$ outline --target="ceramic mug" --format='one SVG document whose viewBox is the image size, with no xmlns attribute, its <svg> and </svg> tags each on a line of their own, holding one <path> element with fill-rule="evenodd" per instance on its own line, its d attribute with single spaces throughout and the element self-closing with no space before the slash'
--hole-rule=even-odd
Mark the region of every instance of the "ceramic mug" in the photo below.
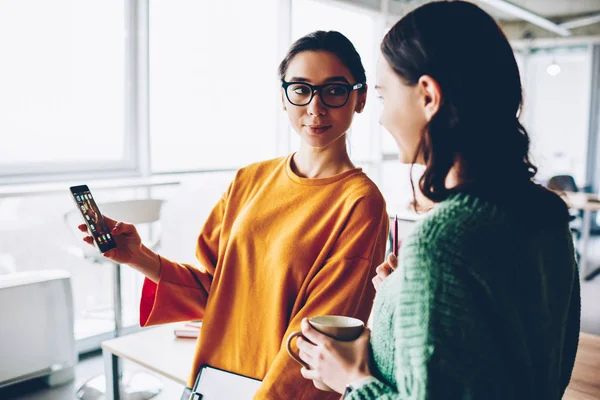
<svg viewBox="0 0 600 400">
<path fill-rule="evenodd" d="M 328 336 L 336 340 L 345 341 L 351 341 L 355 340 L 361 335 L 364 330 L 364 325 L 363 321 L 352 317 L 332 315 L 326 315 L 313 317 L 308 319 L 309 324 L 316 330 L 323 334 Z M 310 368 L 305 362 L 301 360 L 297 354 L 292 350 L 291 345 L 292 341 L 295 337 L 302 336 L 302 331 L 295 331 L 288 336 L 286 345 L 289 355 L 302 366 L 309 370 Z M 334 391 L 323 383 L 315 380 L 313 382 L 318 389 L 325 391 Z"/>
</svg>

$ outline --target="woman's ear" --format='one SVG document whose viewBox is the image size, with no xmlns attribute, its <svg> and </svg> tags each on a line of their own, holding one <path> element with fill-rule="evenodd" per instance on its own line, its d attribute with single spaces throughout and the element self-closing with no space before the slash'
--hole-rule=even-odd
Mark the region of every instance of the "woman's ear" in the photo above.
<svg viewBox="0 0 600 400">
<path fill-rule="evenodd" d="M 287 110 L 286 105 L 285 96 L 282 88 L 281 91 L 281 99 L 283 110 L 285 111 Z"/>
<path fill-rule="evenodd" d="M 368 87 L 366 83 L 361 90 L 358 91 L 359 94 L 357 103 L 355 108 L 355 112 L 360 113 L 363 111 L 366 103 L 367 95 L 367 91 Z"/>
<path fill-rule="evenodd" d="M 421 100 L 421 104 L 423 108 L 424 115 L 428 122 L 431 121 L 441 106 L 442 98 L 442 93 L 439 85 L 435 79 L 427 75 L 422 75 L 417 83 L 419 90 Z"/>
</svg>

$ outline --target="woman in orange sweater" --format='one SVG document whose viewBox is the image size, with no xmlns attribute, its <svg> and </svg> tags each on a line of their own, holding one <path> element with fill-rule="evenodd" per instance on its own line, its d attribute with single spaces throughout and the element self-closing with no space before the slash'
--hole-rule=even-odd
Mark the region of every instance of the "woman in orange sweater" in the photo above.
<svg viewBox="0 0 600 400">
<path fill-rule="evenodd" d="M 375 292 L 370 280 L 384 257 L 388 223 L 384 199 L 375 185 L 361 170 L 353 165 L 346 150 L 346 134 L 356 113 L 360 113 L 365 106 L 367 86 L 365 72 L 359 56 L 351 42 L 340 33 L 318 31 L 305 36 L 294 43 L 279 67 L 282 102 L 293 128 L 301 138 L 300 150 L 288 156 L 254 164 L 239 170 L 226 192 L 213 209 L 199 234 L 196 253 L 200 266 L 177 263 L 160 256 L 143 245 L 134 226 L 106 218 L 118 246 L 104 255 L 112 260 L 129 265 L 146 276 L 140 307 L 140 325 L 145 326 L 185 320 L 204 319 L 188 384 L 191 388 L 202 364 L 263 380 L 255 399 L 334 399 L 335 394 L 320 391 L 303 379 L 295 362 L 287 354 L 283 340 L 292 332 L 299 329 L 302 318 L 330 314 L 348 315 L 366 321 L 370 312 Z"/>
</svg>

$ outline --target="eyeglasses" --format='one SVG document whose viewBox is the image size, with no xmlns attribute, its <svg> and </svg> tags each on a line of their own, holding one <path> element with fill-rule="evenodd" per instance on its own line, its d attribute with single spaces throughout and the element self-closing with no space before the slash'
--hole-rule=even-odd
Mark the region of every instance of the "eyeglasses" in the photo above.
<svg viewBox="0 0 600 400">
<path fill-rule="evenodd" d="M 347 102 L 352 91 L 360 89 L 364 87 L 364 83 L 358 83 L 354 85 L 348 84 L 333 83 L 322 85 L 313 85 L 303 82 L 288 82 L 282 81 L 282 87 L 284 90 L 287 98 L 290 103 L 296 106 L 304 106 L 309 104 L 317 91 L 321 100 L 326 106 L 333 108 L 339 108 L 344 106 Z"/>
</svg>

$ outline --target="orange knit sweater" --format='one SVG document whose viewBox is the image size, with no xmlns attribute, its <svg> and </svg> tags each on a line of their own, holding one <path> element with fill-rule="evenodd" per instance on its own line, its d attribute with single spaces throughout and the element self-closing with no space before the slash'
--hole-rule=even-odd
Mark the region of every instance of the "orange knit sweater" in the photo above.
<svg viewBox="0 0 600 400">
<path fill-rule="evenodd" d="M 328 399 L 340 396 L 316 390 L 312 384 L 301 377 L 300 368 L 287 354 L 284 341 L 288 334 L 299 329 L 302 318 L 328 314 L 348 315 L 367 321 L 375 293 L 371 281 L 375 268 L 383 261 L 388 227 L 384 200 L 375 184 L 358 168 L 327 178 L 309 179 L 299 177 L 291 170 L 291 156 L 251 165 L 238 171 L 228 190 L 213 209 L 199 235 L 196 254 L 200 263 L 199 267 L 171 262 L 163 258 L 159 283 L 145 279 L 140 308 L 140 322 L 142 326 L 202 318 L 204 322 L 198 342 L 188 386 L 192 386 L 200 367 L 204 364 L 263 380 L 256 399 Z"/>
</svg>

